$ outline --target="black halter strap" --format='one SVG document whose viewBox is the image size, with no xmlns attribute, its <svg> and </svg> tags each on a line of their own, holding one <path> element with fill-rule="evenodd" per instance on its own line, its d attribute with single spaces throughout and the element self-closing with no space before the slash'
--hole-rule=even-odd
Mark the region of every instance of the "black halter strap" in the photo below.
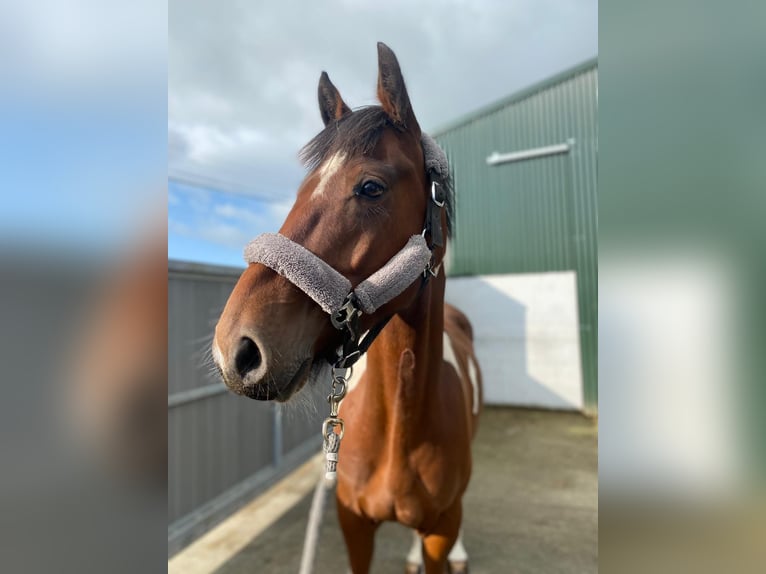
<svg viewBox="0 0 766 574">
<path fill-rule="evenodd" d="M 331 315 L 332 326 L 343 332 L 343 340 L 340 352 L 337 356 L 333 366 L 337 368 L 348 368 L 354 365 L 369 348 L 394 315 L 389 315 L 374 325 L 360 341 L 360 318 L 362 313 L 358 299 L 352 291 L 346 299 L 342 307 L 335 313 Z M 431 259 L 423 273 L 418 294 L 418 298 L 426 286 L 431 277 L 438 275 L 438 266 L 434 266 L 433 253 L 436 247 L 442 247 L 444 243 L 443 231 L 441 221 L 441 210 L 444 205 L 446 197 L 446 191 L 431 177 L 431 188 L 430 197 L 427 203 L 423 232 L 423 236 L 430 236 L 428 246 L 432 254 Z"/>
</svg>

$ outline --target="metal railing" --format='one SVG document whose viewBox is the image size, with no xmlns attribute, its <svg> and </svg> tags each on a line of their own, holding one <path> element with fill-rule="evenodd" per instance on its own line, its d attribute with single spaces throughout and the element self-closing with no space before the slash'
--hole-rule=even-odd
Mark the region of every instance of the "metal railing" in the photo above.
<svg viewBox="0 0 766 574">
<path fill-rule="evenodd" d="M 168 556 L 174 554 L 318 451 L 320 447 L 321 408 L 311 414 L 284 413 L 276 404 L 249 400 L 228 393 L 226 388 L 210 371 L 205 359 L 217 319 L 242 269 L 170 261 L 168 281 L 169 326 L 168 433 L 169 444 L 168 467 Z"/>
</svg>

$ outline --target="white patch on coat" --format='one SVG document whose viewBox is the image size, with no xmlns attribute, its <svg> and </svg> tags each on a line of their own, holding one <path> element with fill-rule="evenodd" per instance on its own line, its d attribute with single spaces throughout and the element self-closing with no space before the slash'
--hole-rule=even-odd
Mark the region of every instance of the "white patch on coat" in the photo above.
<svg viewBox="0 0 766 574">
<path fill-rule="evenodd" d="M 348 387 L 347 391 L 351 392 L 356 386 L 365 372 L 366 368 L 366 353 L 359 358 L 359 359 L 354 365 L 352 374 L 348 381 Z"/>
<path fill-rule="evenodd" d="M 454 368 L 459 377 L 461 372 L 450 338 L 446 331 L 443 334 L 443 359 L 454 367 Z"/>
<path fill-rule="evenodd" d="M 469 356 L 468 359 L 469 375 L 470 381 L 472 385 L 473 391 L 473 406 L 472 410 L 474 415 L 478 415 L 479 407 L 479 401 L 480 399 L 479 394 L 478 375 L 475 363 L 473 357 Z"/>
<path fill-rule="evenodd" d="M 463 544 L 462 537 L 462 527 L 459 532 L 458 537 L 451 550 L 448 555 L 448 562 L 452 563 L 457 562 L 468 562 L 468 555 Z"/>
<path fill-rule="evenodd" d="M 474 415 L 478 415 L 479 403 L 479 392 L 476 368 L 471 357 L 467 357 L 469 369 L 469 377 L 473 391 L 472 411 Z M 446 330 L 443 335 L 443 356 L 444 360 L 453 366 L 459 377 L 461 373 L 451 340 Z"/>
<path fill-rule="evenodd" d="M 351 392 L 356 387 L 364 373 L 366 369 L 366 354 L 361 356 L 357 362 L 353 367 L 353 372 L 351 376 L 348 381 L 347 394 Z M 339 408 L 339 412 L 342 407 L 343 401 L 340 402 Z"/>
<path fill-rule="evenodd" d="M 319 169 L 320 181 L 312 194 L 312 198 L 318 197 L 322 196 L 329 182 L 337 172 L 343 164 L 345 160 L 345 154 L 338 152 L 329 158 Z"/>
<path fill-rule="evenodd" d="M 423 566 L 422 546 L 422 542 L 420 537 L 418 533 L 414 530 L 412 530 L 413 540 L 411 547 L 407 555 L 406 560 L 408 564 L 419 566 Z"/>
</svg>

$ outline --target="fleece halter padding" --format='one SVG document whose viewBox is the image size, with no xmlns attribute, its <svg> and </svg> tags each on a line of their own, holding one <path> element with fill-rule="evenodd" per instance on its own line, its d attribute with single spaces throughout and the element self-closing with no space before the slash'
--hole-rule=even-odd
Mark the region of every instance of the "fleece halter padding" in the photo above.
<svg viewBox="0 0 766 574">
<path fill-rule="evenodd" d="M 427 173 L 432 173 L 436 175 L 441 179 L 446 179 L 449 173 L 449 169 L 447 157 L 445 153 L 435 140 L 429 135 L 423 132 L 421 135 L 421 144 L 423 149 L 425 162 L 425 169 Z"/>
<path fill-rule="evenodd" d="M 247 263 L 260 263 L 272 269 L 298 287 L 319 305 L 325 312 L 332 315 L 341 308 L 346 298 L 352 290 L 349 280 L 312 252 L 282 235 L 274 233 L 260 235 L 246 246 L 244 255 Z M 405 246 L 380 269 L 358 285 L 353 291 L 356 295 L 363 313 L 371 314 L 400 294 L 422 274 L 431 258 L 431 252 L 423 235 L 413 235 Z"/>
<path fill-rule="evenodd" d="M 354 290 L 364 313 L 371 314 L 376 310 L 399 295 L 421 275 L 431 259 L 432 254 L 423 235 L 413 235 L 399 252 L 394 256 L 380 269 L 357 286 Z"/>
</svg>

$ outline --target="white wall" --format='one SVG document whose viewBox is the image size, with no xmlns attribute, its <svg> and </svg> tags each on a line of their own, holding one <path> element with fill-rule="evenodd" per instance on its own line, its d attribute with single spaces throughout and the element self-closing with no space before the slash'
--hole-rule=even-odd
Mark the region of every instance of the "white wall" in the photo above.
<svg viewBox="0 0 766 574">
<path fill-rule="evenodd" d="M 466 313 L 473 325 L 476 350 L 484 380 L 484 402 L 488 404 L 517 405 L 580 410 L 583 406 L 582 375 L 580 356 L 579 328 L 575 271 L 532 274 L 498 275 L 447 279 L 446 300 Z"/>
</svg>

